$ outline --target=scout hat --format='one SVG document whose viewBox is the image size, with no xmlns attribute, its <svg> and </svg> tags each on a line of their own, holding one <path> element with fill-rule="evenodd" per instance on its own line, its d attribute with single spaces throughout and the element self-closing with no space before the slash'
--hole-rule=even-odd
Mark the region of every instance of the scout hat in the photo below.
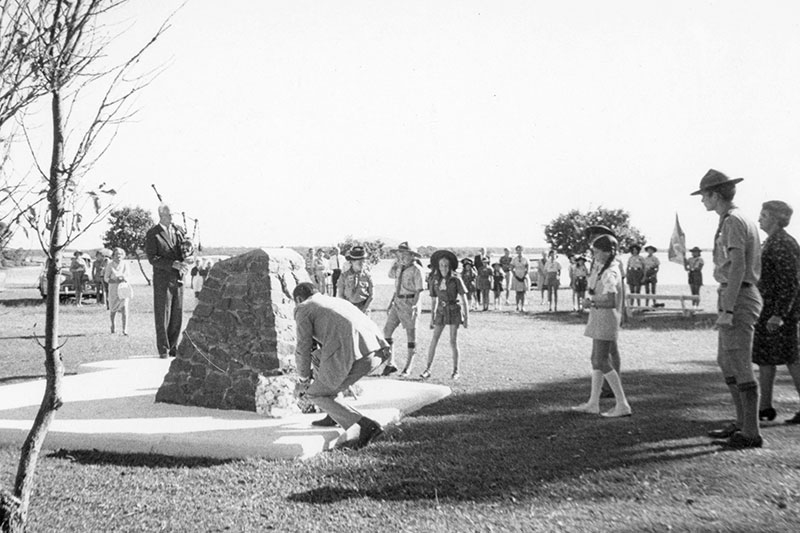
<svg viewBox="0 0 800 533">
<path fill-rule="evenodd" d="M 586 258 L 583 256 L 578 256 L 575 258 L 575 262 L 586 262 Z"/>
<path fill-rule="evenodd" d="M 399 244 L 397 248 L 392 251 L 397 252 L 407 252 L 416 257 L 420 257 L 420 255 L 415 249 L 410 247 L 407 241 L 404 241 Z"/>
<path fill-rule="evenodd" d="M 698 190 L 689 195 L 700 195 L 705 191 L 713 189 L 721 185 L 730 184 L 735 184 L 743 181 L 743 178 L 738 178 L 732 179 L 723 173 L 713 169 L 710 169 L 701 180 Z"/>
<path fill-rule="evenodd" d="M 589 225 L 584 231 L 584 233 L 587 238 L 591 238 L 596 237 L 602 235 L 608 235 L 612 236 L 616 238 L 615 232 L 608 227 L 604 225 Z"/>
<path fill-rule="evenodd" d="M 695 246 L 688 251 L 692 252 L 696 252 L 700 253 L 702 251 L 699 247 Z"/>
<path fill-rule="evenodd" d="M 458 266 L 458 260 L 456 256 L 452 251 L 448 250 L 441 249 L 436 251 L 431 255 L 430 260 L 430 266 L 435 269 L 437 269 L 440 261 L 442 258 L 446 258 L 449 263 L 451 271 L 455 271 Z"/>
<path fill-rule="evenodd" d="M 655 253 L 657 250 L 657 248 L 651 245 L 648 245 L 644 247 L 645 252 L 646 251 L 651 251 Z"/>
<path fill-rule="evenodd" d="M 470 265 L 468 266 L 473 266 L 473 261 L 469 258 L 465 258 L 461 260 L 461 263 L 465 266 Z"/>
<path fill-rule="evenodd" d="M 345 258 L 349 261 L 361 260 L 366 258 L 366 254 L 363 246 L 353 246 L 347 253 Z"/>
</svg>

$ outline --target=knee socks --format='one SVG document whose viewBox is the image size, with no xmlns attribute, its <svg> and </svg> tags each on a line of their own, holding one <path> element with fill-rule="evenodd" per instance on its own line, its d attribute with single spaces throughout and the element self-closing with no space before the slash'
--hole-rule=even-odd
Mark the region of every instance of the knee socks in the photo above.
<svg viewBox="0 0 800 533">
<path fill-rule="evenodd" d="M 735 409 L 736 419 L 736 426 L 741 429 L 743 426 L 743 417 L 742 402 L 739 388 L 737 386 L 736 377 L 730 376 L 725 378 L 725 382 L 728 387 L 732 397 Z"/>
<path fill-rule="evenodd" d="M 753 437 L 759 435 L 758 405 L 759 393 L 757 383 L 753 381 L 749 382 L 738 384 L 738 389 L 742 410 L 742 423 L 741 430 L 744 435 L 748 437 Z"/>
</svg>

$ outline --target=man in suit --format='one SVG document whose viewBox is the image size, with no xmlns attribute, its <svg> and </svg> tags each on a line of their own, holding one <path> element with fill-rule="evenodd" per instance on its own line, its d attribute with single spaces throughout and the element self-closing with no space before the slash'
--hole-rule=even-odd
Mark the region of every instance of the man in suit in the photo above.
<svg viewBox="0 0 800 533">
<path fill-rule="evenodd" d="M 148 231 L 145 238 L 145 252 L 153 268 L 154 309 L 157 347 L 160 358 L 175 356 L 182 324 L 183 290 L 182 279 L 189 269 L 182 252 L 182 243 L 185 238 L 182 229 L 172 223 L 172 212 L 169 205 L 161 204 L 158 209 L 159 222 Z"/>
<path fill-rule="evenodd" d="M 388 344 L 377 325 L 351 303 L 343 299 L 320 294 L 312 283 L 305 282 L 297 285 L 292 294 L 296 303 L 295 314 L 297 337 L 296 359 L 298 378 L 295 394 L 306 398 L 328 414 L 337 424 L 346 429 L 357 423 L 360 427 L 359 436 L 355 446 L 360 449 L 384 432 L 379 423 L 364 416 L 353 408 L 337 399 L 338 394 L 381 365 L 389 354 Z M 312 381 L 312 350 L 315 343 L 321 345 L 318 352 L 319 364 Z"/>
</svg>

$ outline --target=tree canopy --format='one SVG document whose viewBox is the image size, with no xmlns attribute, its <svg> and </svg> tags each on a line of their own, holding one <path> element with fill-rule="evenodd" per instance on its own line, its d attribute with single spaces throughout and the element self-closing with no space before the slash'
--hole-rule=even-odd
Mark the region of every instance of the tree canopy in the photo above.
<svg viewBox="0 0 800 533">
<path fill-rule="evenodd" d="M 104 246 L 111 249 L 118 247 L 122 248 L 129 254 L 133 254 L 144 248 L 145 234 L 155 223 L 149 211 L 137 206 L 138 207 L 124 207 L 110 211 L 108 222 L 110 227 L 106 232 L 103 239 Z"/>
<path fill-rule="evenodd" d="M 632 244 L 644 245 L 646 239 L 639 229 L 631 225 L 629 213 L 621 209 L 608 209 L 601 207 L 594 210 L 585 213 L 578 210 L 572 210 L 553 219 L 545 228 L 545 240 L 556 252 L 566 255 L 580 255 L 586 253 L 589 247 L 589 242 L 586 237 L 585 232 L 586 228 L 592 225 L 604 225 L 614 231 L 617 236 L 620 246 L 620 251 L 627 251 Z"/>
</svg>

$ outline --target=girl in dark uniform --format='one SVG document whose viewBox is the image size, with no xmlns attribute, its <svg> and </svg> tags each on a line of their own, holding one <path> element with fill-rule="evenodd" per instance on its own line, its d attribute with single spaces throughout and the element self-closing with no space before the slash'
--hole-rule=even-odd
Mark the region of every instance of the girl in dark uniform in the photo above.
<svg viewBox="0 0 800 533">
<path fill-rule="evenodd" d="M 432 280 L 431 297 L 431 327 L 433 334 L 428 353 L 427 367 L 421 375 L 422 380 L 430 377 L 436 349 L 440 337 L 445 327 L 449 326 L 450 336 L 450 343 L 453 359 L 453 372 L 451 377 L 455 380 L 459 378 L 459 351 L 457 341 L 457 332 L 460 325 L 467 327 L 469 310 L 466 287 L 462 280 L 455 273 L 458 261 L 454 253 L 448 250 L 438 250 L 431 255 L 431 263 L 435 268 Z"/>
</svg>

